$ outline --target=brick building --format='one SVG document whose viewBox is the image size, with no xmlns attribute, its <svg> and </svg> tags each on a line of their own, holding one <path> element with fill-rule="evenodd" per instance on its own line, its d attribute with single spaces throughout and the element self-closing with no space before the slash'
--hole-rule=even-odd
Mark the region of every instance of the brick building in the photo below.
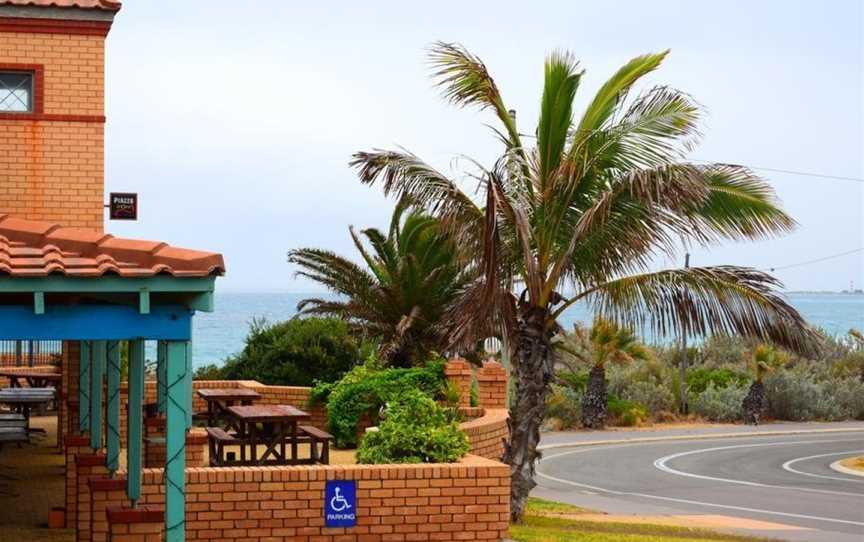
<svg viewBox="0 0 864 542">
<path fill-rule="evenodd" d="M 104 195 L 104 80 L 105 40 L 121 3 L 108 0 L 0 0 L 0 215 L 7 214 L 26 219 L 41 220 L 102 231 Z"/>
</svg>

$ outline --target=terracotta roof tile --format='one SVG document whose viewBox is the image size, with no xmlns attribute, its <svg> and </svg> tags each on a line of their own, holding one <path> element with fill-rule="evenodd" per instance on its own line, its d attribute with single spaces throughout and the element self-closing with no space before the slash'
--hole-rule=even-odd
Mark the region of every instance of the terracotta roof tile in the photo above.
<svg viewBox="0 0 864 542">
<path fill-rule="evenodd" d="M 0 0 L 0 5 L 28 6 L 69 8 L 92 9 L 110 11 L 118 11 L 121 7 L 121 1 L 105 0 Z"/>
<path fill-rule="evenodd" d="M 83 229 L 63 227 L 53 223 L 20 219 L 0 214 L 0 276 L 7 275 L 15 277 L 42 277 L 52 274 L 60 274 L 72 277 L 93 277 L 105 275 L 117 275 L 123 277 L 147 277 L 165 273 L 177 277 L 200 277 L 224 274 L 225 268 L 223 257 L 219 254 L 173 247 L 161 242 L 116 238 L 110 235 Z"/>
</svg>

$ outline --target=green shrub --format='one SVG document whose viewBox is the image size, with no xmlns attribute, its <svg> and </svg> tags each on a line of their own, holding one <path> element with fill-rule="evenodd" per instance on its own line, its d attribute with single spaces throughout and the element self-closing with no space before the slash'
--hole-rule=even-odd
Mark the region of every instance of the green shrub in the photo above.
<svg viewBox="0 0 864 542">
<path fill-rule="evenodd" d="M 669 386 L 651 381 L 635 381 L 621 393 L 621 398 L 638 404 L 644 406 L 651 415 L 663 412 L 669 412 L 675 409 L 676 402 L 676 398 Z"/>
<path fill-rule="evenodd" d="M 550 392 L 547 396 L 546 403 L 545 416 L 547 429 L 554 430 L 563 430 L 572 428 L 578 426 L 581 419 L 581 406 L 583 393 L 570 387 L 557 384 L 552 384 Z"/>
<path fill-rule="evenodd" d="M 426 394 L 419 390 L 409 389 L 398 394 L 389 401 L 382 421 L 377 430 L 365 435 L 357 452 L 358 463 L 369 464 L 396 463 L 443 463 L 456 462 L 470 450 L 468 438 L 460 429 L 457 423 L 450 418 L 445 410 Z"/>
<path fill-rule="evenodd" d="M 194 380 L 219 380 L 223 379 L 223 368 L 214 364 L 209 364 L 198 367 L 194 372 L 193 377 Z"/>
<path fill-rule="evenodd" d="M 749 382 L 749 376 L 742 372 L 735 371 L 729 368 L 716 368 L 696 367 L 688 370 L 687 377 L 687 384 L 689 392 L 695 394 L 700 394 L 706 390 L 709 385 L 713 385 L 716 388 L 723 388 L 733 385 L 740 386 Z"/>
<path fill-rule="evenodd" d="M 406 390 L 418 390 L 435 399 L 442 397 L 446 380 L 444 376 L 444 361 L 437 360 L 424 367 L 405 369 L 398 368 L 382 369 L 374 364 L 370 363 L 355 367 L 333 386 L 327 386 L 327 404 L 328 428 L 334 436 L 336 446 L 342 448 L 356 446 L 358 425 L 363 416 L 367 415 L 373 423 L 377 423 L 380 409 L 389 401 Z M 324 392 L 319 384 L 312 393 L 319 398 Z"/>
<path fill-rule="evenodd" d="M 338 319 L 326 318 L 299 318 L 271 325 L 262 320 L 253 321 L 242 352 L 227 359 L 223 367 L 217 371 L 208 368 L 207 374 L 221 379 L 242 380 L 256 380 L 264 384 L 275 385 L 312 386 L 316 381 L 331 382 L 339 379 L 362 359 L 361 345 L 349 331 L 346 323 Z"/>
<path fill-rule="evenodd" d="M 608 398 L 608 413 L 613 419 L 613 425 L 617 425 L 630 427 L 640 425 L 648 419 L 649 413 L 646 407 L 636 402 L 610 395 Z"/>
<path fill-rule="evenodd" d="M 707 388 L 691 400 L 692 412 L 711 421 L 722 422 L 729 422 L 742 420 L 742 401 L 748 390 L 748 385 L 731 385 L 720 388 L 715 387 L 713 383 L 709 383 Z"/>
</svg>

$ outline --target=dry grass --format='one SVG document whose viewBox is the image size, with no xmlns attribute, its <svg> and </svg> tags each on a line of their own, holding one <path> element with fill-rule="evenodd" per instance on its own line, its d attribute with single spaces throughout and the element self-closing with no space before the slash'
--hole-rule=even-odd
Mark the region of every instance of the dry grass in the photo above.
<svg viewBox="0 0 864 542">
<path fill-rule="evenodd" d="M 31 421 L 32 426 L 45 429 L 48 433 L 47 437 L 34 436 L 32 445 L 4 446 L 0 454 L 0 541 L 69 542 L 74 541 L 74 532 L 70 530 L 47 530 L 47 516 L 51 507 L 64 505 L 64 456 L 56 446 L 56 417 L 33 417 Z"/>
</svg>

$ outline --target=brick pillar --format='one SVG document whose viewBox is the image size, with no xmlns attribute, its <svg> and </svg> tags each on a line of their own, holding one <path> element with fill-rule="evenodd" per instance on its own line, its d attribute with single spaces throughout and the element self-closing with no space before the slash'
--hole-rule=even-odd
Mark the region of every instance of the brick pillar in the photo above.
<svg viewBox="0 0 864 542">
<path fill-rule="evenodd" d="M 58 400 L 59 407 L 58 416 L 58 445 L 62 446 L 66 437 L 70 435 L 79 435 L 78 399 L 79 383 L 80 341 L 63 341 L 61 369 L 62 373 L 61 396 Z"/>
<path fill-rule="evenodd" d="M 91 454 L 92 450 L 89 446 L 89 438 L 79 435 L 74 436 L 67 436 L 64 443 L 65 449 L 65 472 L 66 476 L 65 489 L 66 528 L 71 529 L 77 529 L 78 480 L 76 459 L 78 455 L 85 454 Z"/>
<path fill-rule="evenodd" d="M 154 417 L 144 419 L 144 468 L 164 468 L 166 457 L 165 430 L 165 417 Z M 208 445 L 208 438 L 206 432 L 203 428 L 191 428 L 186 435 L 186 468 L 209 466 L 205 459 L 205 451 Z"/>
<path fill-rule="evenodd" d="M 164 508 L 151 505 L 144 505 L 134 509 L 119 507 L 109 507 L 106 513 L 109 535 L 108 542 L 162 542 L 164 535 Z"/>
<path fill-rule="evenodd" d="M 479 393 L 479 406 L 488 409 L 494 409 L 507 408 L 507 377 L 505 369 L 496 361 L 490 360 L 485 362 L 477 374 Z"/>
<path fill-rule="evenodd" d="M 88 481 L 90 492 L 91 502 L 90 506 L 91 514 L 90 529 L 92 542 L 108 542 L 109 532 L 106 511 L 108 507 L 127 505 L 129 504 L 125 491 L 126 487 L 126 478 L 103 478 L 92 478 Z"/>
<path fill-rule="evenodd" d="M 76 456 L 77 481 L 76 542 L 91 542 L 92 534 L 90 529 L 92 517 L 89 479 L 93 478 L 105 478 L 108 474 L 105 455 L 100 453 L 80 454 Z"/>
<path fill-rule="evenodd" d="M 449 382 L 455 385 L 459 391 L 459 407 L 470 407 L 470 392 L 472 380 L 472 372 L 470 364 L 463 359 L 455 358 L 447 362 L 444 369 L 445 375 Z"/>
</svg>

